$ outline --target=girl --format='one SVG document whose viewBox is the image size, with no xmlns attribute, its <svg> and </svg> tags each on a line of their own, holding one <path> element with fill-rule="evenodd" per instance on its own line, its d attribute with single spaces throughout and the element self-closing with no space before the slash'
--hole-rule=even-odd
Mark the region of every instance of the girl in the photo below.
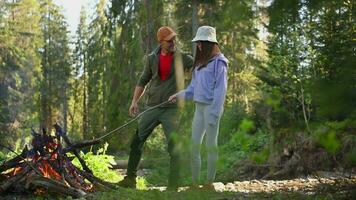
<svg viewBox="0 0 356 200">
<path fill-rule="evenodd" d="M 210 189 L 214 189 L 213 182 L 215 178 L 216 170 L 216 164 L 218 157 L 217 138 L 218 138 L 220 118 L 223 112 L 223 107 L 227 89 L 227 71 L 228 61 L 221 52 L 216 39 L 216 32 L 214 28 L 209 26 L 203 26 L 198 28 L 196 35 L 192 41 L 192 42 L 196 42 L 196 54 L 194 60 L 193 76 L 191 82 L 187 88 L 169 97 L 169 101 L 174 101 L 178 98 L 193 100 L 195 103 L 195 112 L 192 125 L 192 164 L 192 179 L 193 183 L 192 188 L 198 188 L 199 179 L 200 175 L 201 163 L 200 147 L 204 136 L 206 133 L 206 145 L 208 154 L 207 171 L 207 183 L 203 185 L 203 188 Z"/>
</svg>

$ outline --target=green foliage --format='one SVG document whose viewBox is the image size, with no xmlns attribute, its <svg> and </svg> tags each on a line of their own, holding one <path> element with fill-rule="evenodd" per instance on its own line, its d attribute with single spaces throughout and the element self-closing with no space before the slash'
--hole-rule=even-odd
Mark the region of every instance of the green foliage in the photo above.
<svg viewBox="0 0 356 200">
<path fill-rule="evenodd" d="M 315 69 L 319 75 L 315 77 L 311 86 L 313 92 L 312 96 L 319 108 L 317 112 L 320 118 L 332 120 L 342 120 L 350 117 L 355 111 L 355 79 L 354 75 L 356 70 L 353 63 L 355 62 L 354 53 L 350 47 L 354 46 L 352 37 L 354 20 L 352 16 L 354 16 L 353 11 L 353 3 L 336 0 L 331 1 L 322 1 L 316 4 L 310 3 L 310 14 L 320 19 L 310 23 L 312 28 L 317 32 L 310 30 L 310 36 L 312 40 L 324 44 L 322 45 L 315 45 L 316 54 L 315 61 Z M 333 12 L 336 10 L 343 10 L 343 12 Z M 322 9 L 325 12 L 317 12 Z"/>
<path fill-rule="evenodd" d="M 21 1 L 3 1 L 0 10 L 0 88 L 0 128 L 2 131 L 0 135 L 2 139 L 0 143 L 10 145 L 19 138 L 27 136 L 20 129 L 29 121 L 38 120 L 37 107 L 38 82 L 39 78 L 38 74 L 41 66 L 40 60 L 41 58 L 38 50 L 41 48 L 43 43 L 41 39 L 42 34 L 39 21 L 40 15 L 39 2 L 35 0 L 23 0 Z"/>
<path fill-rule="evenodd" d="M 147 186 L 148 184 L 145 178 L 143 177 L 137 177 L 136 180 L 136 186 L 138 190 L 147 190 L 148 188 Z"/>
<path fill-rule="evenodd" d="M 73 52 L 70 48 L 67 26 L 61 9 L 50 0 L 0 1 L 0 117 L 1 143 L 11 144 L 16 151 L 20 151 L 23 145 L 28 142 L 28 128 L 40 124 L 48 128 L 56 121 L 64 122 L 72 139 L 91 139 L 115 128 L 128 120 L 127 112 L 137 79 L 144 63 L 142 58 L 156 46 L 155 31 L 162 25 L 170 25 L 180 34 L 179 46 L 187 51 L 191 50 L 195 26 L 208 25 L 216 27 L 219 44 L 223 53 L 229 60 L 229 83 L 224 115 L 221 121 L 219 140 L 220 154 L 219 170 L 232 172 L 236 163 L 245 159 L 250 159 L 257 163 L 264 163 L 272 150 L 280 150 L 284 144 L 292 144 L 297 139 L 296 132 L 305 137 L 312 136 L 315 142 L 334 155 L 345 154 L 345 162 L 355 163 L 354 137 L 356 110 L 354 40 L 354 6 L 352 1 L 330 0 L 311 1 L 293 0 L 255 1 L 217 0 L 201 1 L 139 1 L 99 0 L 90 21 L 86 22 L 86 13 L 82 11 Z M 111 181 L 118 180 L 107 167 L 114 158 L 106 154 L 107 145 L 97 151 L 82 154 L 98 176 Z M 189 146 L 193 105 L 187 105 L 179 132 L 184 136 L 180 147 L 187 163 L 189 162 Z M 128 151 L 130 138 L 135 132 L 136 126 L 130 126 L 109 140 L 111 152 Z M 167 156 L 164 136 L 161 129 L 156 129 L 146 144 L 146 153 Z M 165 183 L 168 169 L 162 161 L 148 182 L 156 184 Z M 192 9 L 195 4 L 197 9 L 195 18 L 187 14 L 187 7 Z M 142 188 L 148 183 L 141 181 Z"/>
<path fill-rule="evenodd" d="M 275 110 L 277 111 L 280 110 L 281 103 L 282 97 L 281 93 L 278 89 L 274 88 L 273 88 L 271 93 L 268 96 L 265 101 L 266 104 L 270 106 Z"/>
<path fill-rule="evenodd" d="M 339 151 L 340 145 L 341 145 L 339 140 L 338 140 L 336 136 L 336 132 L 332 130 L 331 130 L 327 132 L 320 132 L 317 136 L 317 140 L 327 151 L 331 153 L 335 153 L 338 149 Z"/>
<path fill-rule="evenodd" d="M 211 199 L 229 198 L 235 196 L 231 193 L 227 193 L 209 192 L 210 191 L 204 192 L 200 191 L 184 192 L 172 192 L 166 191 L 162 192 L 157 190 L 141 190 L 123 189 L 119 189 L 121 190 L 106 192 L 102 192 L 95 195 L 94 198 L 98 200 L 113 200 L 117 199 L 144 200 L 157 200 L 155 199 L 166 200 L 177 199 L 182 200 Z"/>
<path fill-rule="evenodd" d="M 6 161 L 6 154 L 4 152 L 0 151 L 0 163 L 4 163 L 2 162 Z"/>
<path fill-rule="evenodd" d="M 246 199 L 262 200 L 266 199 L 281 200 L 287 199 L 306 200 L 325 200 L 344 199 L 348 199 L 353 193 L 343 193 L 327 192 L 312 194 L 306 194 L 299 192 L 282 192 L 264 193 L 266 192 L 256 193 L 242 194 L 234 192 L 223 192 L 201 191 L 195 191 L 169 192 L 165 191 L 163 192 L 156 190 L 137 190 L 121 188 L 118 190 L 101 192 L 97 192 L 87 197 L 87 198 L 99 200 L 115 200 L 119 199 L 140 200 L 169 200 L 173 199 L 184 200 L 211 199 Z M 45 196 L 30 196 L 25 199 L 34 200 L 44 200 L 48 199 L 69 200 L 73 200 L 74 198 L 69 196 L 65 197 Z M 78 200 L 84 200 L 85 196 L 80 198 L 75 198 Z"/>
<path fill-rule="evenodd" d="M 114 156 L 108 155 L 106 153 L 108 147 L 108 143 L 105 143 L 103 147 L 99 148 L 96 153 L 95 153 L 91 151 L 85 154 L 81 152 L 81 155 L 90 169 L 92 170 L 94 175 L 104 180 L 111 182 L 117 182 L 124 177 L 119 176 L 118 173 L 113 170 L 109 169 L 109 167 L 113 164 L 115 164 Z M 82 168 L 81 164 L 77 158 L 76 158 L 71 162 L 78 167 Z M 144 182 L 140 184 L 144 187 Z"/>
<path fill-rule="evenodd" d="M 355 166 L 356 164 L 356 150 L 355 148 L 353 149 L 345 155 L 346 159 L 346 160 L 350 165 L 351 166 Z"/>
<path fill-rule="evenodd" d="M 314 140 L 329 152 L 333 154 L 337 153 L 343 145 L 351 145 L 356 141 L 351 141 L 353 140 L 351 135 L 349 135 L 349 130 L 353 128 L 351 127 L 356 127 L 355 121 L 350 119 L 346 119 L 348 120 L 340 121 L 327 121 L 322 124 L 323 125 L 318 124 L 318 125 L 313 133 Z M 348 140 L 346 138 L 352 138 Z M 348 150 L 352 151 L 352 148 Z M 352 152 L 348 152 L 346 153 L 350 153 Z"/>
<path fill-rule="evenodd" d="M 267 146 L 270 136 L 263 130 L 259 129 L 252 134 L 248 133 L 252 130 L 254 130 L 254 124 L 252 120 L 245 119 L 240 122 L 239 129 L 231 137 L 228 143 L 221 146 L 219 152 L 220 158 L 218 162 L 218 169 L 221 174 L 227 174 L 232 173 L 236 164 L 243 160 L 250 159 L 260 164 L 264 163 L 267 159 L 269 155 L 269 150 Z"/>
<path fill-rule="evenodd" d="M 49 133 L 54 123 L 58 122 L 63 125 L 65 130 L 67 130 L 68 104 L 67 100 L 68 96 L 68 83 L 71 73 L 71 61 L 70 56 L 71 50 L 69 46 L 69 39 L 67 33 L 67 25 L 64 16 L 60 7 L 51 0 L 43 0 L 41 3 L 41 18 L 40 23 L 42 28 L 44 45 L 42 46 L 41 53 L 42 64 L 41 69 L 40 94 L 40 98 L 38 103 L 40 106 L 40 115 L 39 120 L 43 128 Z"/>
<path fill-rule="evenodd" d="M 10 151 L 10 152 L 7 150 L 3 150 L 5 151 L 0 151 L 0 165 L 4 162 L 5 162 L 11 159 L 16 156 L 18 155 L 16 154 L 15 153 Z M 17 153 L 19 153 L 18 151 Z"/>
<path fill-rule="evenodd" d="M 269 152 L 271 152 L 266 148 L 265 148 L 260 152 L 253 152 L 251 156 L 251 159 L 257 163 L 257 164 L 261 164 L 265 163 L 269 156 Z"/>
<path fill-rule="evenodd" d="M 235 147 L 237 151 L 238 150 L 241 150 L 245 152 L 249 152 L 251 151 L 258 150 L 265 144 L 267 137 L 266 133 L 265 133 L 261 130 L 257 130 L 257 132 L 253 135 L 249 134 L 249 131 L 254 129 L 254 125 L 253 121 L 246 119 L 242 120 L 242 121 L 239 126 L 239 130 L 234 134 L 227 145 L 227 147 Z"/>
<path fill-rule="evenodd" d="M 151 153 L 155 153 L 164 152 L 166 151 L 166 139 L 161 126 L 159 127 L 157 127 L 147 141 L 145 146 L 145 150 Z"/>
<path fill-rule="evenodd" d="M 351 119 L 350 120 L 336 121 L 327 121 L 326 120 L 325 125 L 331 129 L 335 130 L 342 131 L 346 129 L 350 126 L 352 126 L 352 122 L 353 123 Z M 356 127 L 356 124 L 355 125 Z"/>
<path fill-rule="evenodd" d="M 240 123 L 239 130 L 243 133 L 248 133 L 248 131 L 254 128 L 254 122 L 250 120 L 246 119 L 245 119 Z"/>
</svg>

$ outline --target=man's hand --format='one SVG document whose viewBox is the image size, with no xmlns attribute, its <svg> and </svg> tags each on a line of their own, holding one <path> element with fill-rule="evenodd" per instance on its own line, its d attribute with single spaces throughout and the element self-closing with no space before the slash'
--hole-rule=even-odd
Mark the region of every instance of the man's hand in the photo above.
<svg viewBox="0 0 356 200">
<path fill-rule="evenodd" d="M 140 86 L 136 86 L 134 91 L 134 95 L 133 96 L 131 105 L 129 109 L 129 114 L 131 117 L 135 116 L 138 112 L 138 106 L 137 102 L 138 102 L 144 90 L 144 87 Z"/>
<path fill-rule="evenodd" d="M 132 118 L 133 117 L 138 113 L 138 104 L 136 102 L 132 102 L 132 103 L 129 109 L 129 114 Z"/>
</svg>

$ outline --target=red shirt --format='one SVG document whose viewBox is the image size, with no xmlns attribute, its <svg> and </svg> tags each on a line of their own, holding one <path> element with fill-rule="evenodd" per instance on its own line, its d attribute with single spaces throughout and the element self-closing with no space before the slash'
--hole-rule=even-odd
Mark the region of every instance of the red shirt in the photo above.
<svg viewBox="0 0 356 200">
<path fill-rule="evenodd" d="M 159 61 L 159 75 L 161 79 L 162 80 L 166 80 L 170 72 L 171 64 L 171 63 L 173 59 L 173 55 L 172 54 L 162 55 L 160 52 Z"/>
</svg>

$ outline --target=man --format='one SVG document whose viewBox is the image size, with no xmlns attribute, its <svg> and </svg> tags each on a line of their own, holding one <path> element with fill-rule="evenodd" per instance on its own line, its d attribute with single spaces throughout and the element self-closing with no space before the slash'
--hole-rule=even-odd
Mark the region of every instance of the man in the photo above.
<svg viewBox="0 0 356 200">
<path fill-rule="evenodd" d="M 160 44 L 158 48 L 148 55 L 146 64 L 135 88 L 129 113 L 132 116 L 138 113 L 138 102 L 144 91 L 148 97 L 145 106 L 150 107 L 157 105 L 168 100 L 169 97 L 177 92 L 177 80 L 182 79 L 181 76 L 185 75 L 181 72 L 192 67 L 193 60 L 191 56 L 176 50 L 175 41 L 176 33 L 170 27 L 164 26 L 157 31 L 157 39 Z M 142 115 L 138 122 L 138 128 L 132 141 L 128 164 L 127 175 L 118 185 L 122 187 L 132 188 L 136 188 L 136 174 L 139 162 L 141 158 L 144 143 L 156 127 L 161 123 L 168 145 L 168 152 L 170 156 L 170 169 L 167 189 L 176 190 L 178 186 L 179 174 L 179 154 L 176 149 L 177 143 L 176 138 L 180 135 L 176 132 L 178 125 L 178 111 L 177 104 L 173 103 L 169 103 L 155 109 L 148 111 Z M 145 90 L 145 86 L 149 84 Z"/>
</svg>

